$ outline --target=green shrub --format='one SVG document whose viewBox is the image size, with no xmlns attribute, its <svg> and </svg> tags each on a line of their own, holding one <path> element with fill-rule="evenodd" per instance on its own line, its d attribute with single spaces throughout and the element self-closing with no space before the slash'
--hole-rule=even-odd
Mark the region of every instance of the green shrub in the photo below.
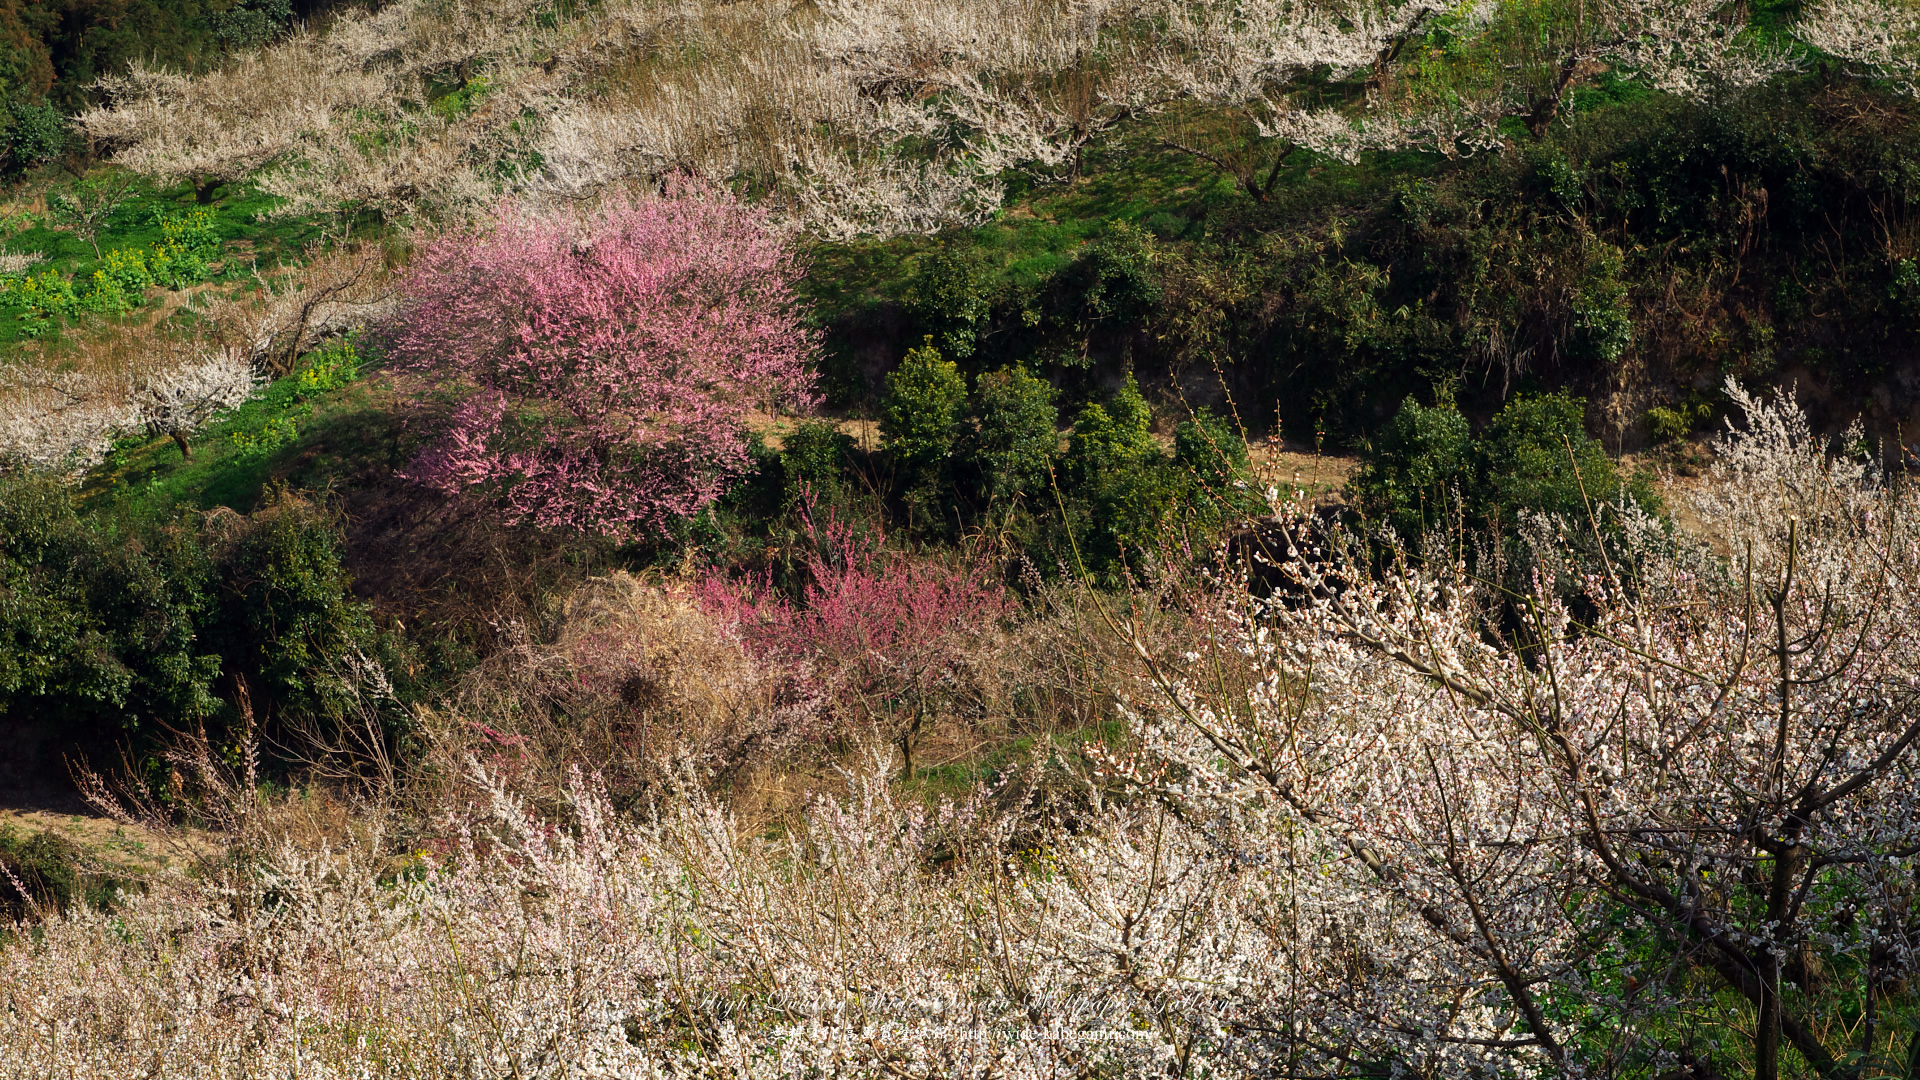
<svg viewBox="0 0 1920 1080">
<path fill-rule="evenodd" d="M 157 716 L 179 724 L 212 715 L 218 705 L 212 690 L 221 662 L 200 638 L 212 572 L 184 529 L 164 529 L 133 538 L 86 523 L 75 514 L 65 491 L 49 482 L 14 482 L 0 489 L 0 714 L 56 719 L 80 744 L 108 743 Z"/>
<path fill-rule="evenodd" d="M 990 320 L 994 299 L 991 274 L 983 257 L 974 250 L 949 246 L 924 257 L 906 287 L 904 298 L 908 312 L 927 334 L 930 345 L 935 343 L 950 356 L 963 359 L 972 355 L 978 337 Z"/>
<path fill-rule="evenodd" d="M 1471 436 L 1467 420 L 1451 405 L 1425 407 L 1409 396 L 1389 424 L 1373 440 L 1363 466 L 1349 487 L 1362 514 L 1391 525 L 1401 537 L 1413 541 L 1447 521 L 1469 481 Z"/>
<path fill-rule="evenodd" d="M 944 359 L 928 338 L 928 344 L 909 351 L 900 367 L 888 375 L 880 425 L 886 449 L 902 467 L 923 473 L 938 469 L 952 454 L 966 397 L 966 382 L 954 362 Z"/>
<path fill-rule="evenodd" d="M 26 837 L 10 826 L 0 828 L 0 923 L 28 918 L 38 909 L 65 912 L 75 900 L 84 894 L 79 870 L 80 850 L 69 840 L 46 829 Z M 16 881 L 26 891 L 24 897 L 15 886 Z"/>
<path fill-rule="evenodd" d="M 57 156 L 66 146 L 72 135 L 72 128 L 66 117 L 56 107 L 43 102 L 9 101 L 0 110 L 0 177 L 11 179 Z"/>
<path fill-rule="evenodd" d="M 121 892 L 136 885 L 111 869 L 104 869 L 75 842 L 51 830 L 41 830 L 30 835 L 10 826 L 0 826 L 0 927 L 13 920 L 26 920 L 43 911 L 65 912 L 81 900 L 96 909 L 111 910 Z M 24 888 L 24 897 L 15 883 Z"/>
<path fill-rule="evenodd" d="M 1647 409 L 1644 418 L 1645 427 L 1657 443 L 1673 442 L 1685 438 L 1713 416 L 1713 407 L 1705 401 L 1690 400 L 1674 404 L 1670 407 L 1658 406 Z"/>
<path fill-rule="evenodd" d="M 1897 260 L 1891 264 L 1888 296 L 1894 303 L 1896 310 L 1909 318 L 1920 314 L 1920 266 L 1913 258 Z"/>
<path fill-rule="evenodd" d="M 232 6 L 210 16 L 207 20 L 214 39 L 227 49 L 236 51 L 257 48 L 272 41 L 287 31 L 294 17 L 291 0 L 241 0 Z"/>
<path fill-rule="evenodd" d="M 980 475 L 982 493 L 990 501 L 1003 503 L 1045 492 L 1050 480 L 1052 462 L 1059 448 L 1059 420 L 1052 386 L 1022 368 L 1005 368 L 979 376 L 972 405 L 976 423 L 969 452 Z"/>
<path fill-rule="evenodd" d="M 1623 260 L 1618 250 L 1601 244 L 1578 284 L 1572 304 L 1573 316 L 1568 346 L 1575 359 L 1603 365 L 1614 365 L 1632 344 L 1633 326 L 1629 308 L 1627 288 L 1621 277 Z"/>
<path fill-rule="evenodd" d="M 1472 507 L 1486 523 L 1513 525 L 1522 511 L 1543 511 L 1580 521 L 1618 495 L 1622 483 L 1616 467 L 1599 443 L 1588 436 L 1584 426 L 1585 401 L 1560 392 L 1550 394 L 1517 396 L 1497 413 L 1474 445 L 1477 465 Z"/>
<path fill-rule="evenodd" d="M 65 490 L 45 482 L 15 482 L 0 488 L 0 719 L 52 721 L 83 751 L 93 752 L 130 738 L 138 749 L 163 724 L 176 730 L 235 716 L 229 696 L 237 676 L 248 684 L 261 717 L 326 716 L 341 704 L 340 662 L 357 652 L 377 658 L 386 647 L 364 606 L 349 592 L 336 528 L 326 514 L 286 497 L 252 517 L 217 512 L 202 532 L 178 523 L 135 527 L 77 516 Z"/>
<path fill-rule="evenodd" d="M 329 716 L 341 707 L 340 663 L 352 654 L 377 655 L 382 649 L 366 606 L 353 597 L 343 565 L 338 526 L 328 514 L 292 496 L 282 495 L 254 516 L 223 515 L 208 526 L 207 548 L 218 579 L 208 634 L 232 670 L 245 673 L 252 684 L 255 711 L 267 716 Z"/>
<path fill-rule="evenodd" d="M 802 485 L 812 493 L 834 499 L 843 493 L 845 472 L 853 451 L 853 439 L 829 421 L 810 420 L 801 423 L 785 437 L 779 459 L 786 479 L 786 497 L 789 504 L 799 497 Z"/>
<path fill-rule="evenodd" d="M 1131 467 L 1160 455 L 1151 433 L 1151 412 L 1134 379 L 1130 376 L 1107 404 L 1091 403 L 1083 407 L 1075 420 L 1069 447 L 1069 473 L 1078 482 L 1087 481 L 1103 473 Z"/>
<path fill-rule="evenodd" d="M 1657 500 L 1642 479 L 1625 480 L 1599 443 L 1586 435 L 1583 400 L 1561 393 L 1515 396 L 1477 436 L 1451 404 L 1427 408 L 1409 398 L 1391 423 L 1375 438 L 1351 488 L 1362 514 L 1392 524 L 1401 537 L 1416 541 L 1458 509 L 1467 526 L 1499 532 L 1515 527 L 1527 511 L 1545 512 L 1582 522 L 1592 513 L 1605 518 L 1606 506 L 1625 494 L 1648 509 L 1657 508 Z"/>
<path fill-rule="evenodd" d="M 1144 231 L 1126 222 L 1117 222 L 1107 236 L 1090 246 L 1080 260 L 1079 273 L 1084 276 L 1086 310 L 1089 321 L 1138 321 L 1144 319 L 1163 300 L 1164 290 L 1154 265 L 1155 249 L 1152 237 Z"/>
<path fill-rule="evenodd" d="M 1202 410 L 1176 427 L 1174 461 L 1179 467 L 1186 491 L 1182 504 L 1198 527 L 1210 531 L 1260 515 L 1267 509 L 1252 470 L 1250 455 L 1244 439 L 1227 420 Z"/>
<path fill-rule="evenodd" d="M 1157 551 L 1166 538 L 1180 487 L 1172 464 L 1151 435 L 1151 411 L 1131 376 L 1109 402 L 1086 404 L 1076 417 L 1062 474 L 1069 517 L 1064 525 L 1075 533 L 1078 550 L 1087 570 L 1104 577 Z"/>
</svg>

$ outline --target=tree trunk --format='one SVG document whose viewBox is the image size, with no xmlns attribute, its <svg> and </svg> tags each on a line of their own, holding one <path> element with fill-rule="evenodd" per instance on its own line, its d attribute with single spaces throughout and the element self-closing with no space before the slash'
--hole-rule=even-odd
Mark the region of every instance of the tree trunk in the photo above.
<svg viewBox="0 0 1920 1080">
<path fill-rule="evenodd" d="M 181 452 L 184 461 L 192 461 L 191 448 L 185 433 L 181 431 L 172 431 L 170 436 Z"/>
<path fill-rule="evenodd" d="M 1770 957 L 1761 976 L 1755 1047 L 1755 1080 L 1778 1080 L 1778 1065 L 1781 1018 L 1780 983 L 1780 967 L 1777 957 Z"/>
</svg>

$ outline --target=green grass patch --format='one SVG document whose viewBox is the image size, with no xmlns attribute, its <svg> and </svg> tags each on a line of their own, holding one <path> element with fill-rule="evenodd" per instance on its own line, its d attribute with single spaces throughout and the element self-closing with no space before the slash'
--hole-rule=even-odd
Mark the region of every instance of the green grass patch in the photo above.
<svg viewBox="0 0 1920 1080">
<path fill-rule="evenodd" d="M 1115 719 L 1053 733 L 1025 735 L 992 745 L 981 752 L 958 760 L 929 766 L 917 766 L 910 781 L 916 791 L 925 796 L 959 799 L 984 784 L 991 785 L 1016 769 L 1056 757 L 1072 760 L 1081 757 L 1090 745 L 1117 747 L 1126 739 L 1127 728 L 1125 722 Z"/>
<path fill-rule="evenodd" d="M 350 342 L 314 354 L 291 375 L 272 382 L 256 397 L 195 434 L 190 441 L 193 456 L 187 461 L 170 438 L 135 435 L 122 440 L 102 466 L 89 475 L 79 494 L 83 510 L 142 520 L 167 520 L 184 510 L 204 511 L 224 506 L 245 514 L 259 506 L 269 488 L 282 485 L 312 491 L 331 490 L 372 469 L 389 470 L 401 459 L 394 393 L 384 378 L 366 377 Z"/>
<path fill-rule="evenodd" d="M 0 249 L 14 254 L 39 253 L 45 257 L 0 292 L 0 356 L 25 339 L 57 340 L 87 316 L 109 317 L 144 306 L 149 287 L 180 288 L 203 280 L 230 283 L 301 258 L 309 246 L 339 235 L 344 223 L 331 217 L 275 218 L 278 200 L 246 185 L 228 185 L 212 203 L 199 204 L 190 183 L 160 189 L 141 180 L 127 190 L 125 200 L 96 222 L 90 239 L 60 210 L 61 200 L 74 194 L 80 183 L 97 182 L 98 174 L 80 182 L 55 181 L 39 192 L 44 210 L 17 210 L 0 222 Z M 384 228 L 374 217 L 363 217 L 344 224 L 356 236 Z M 16 206 L 34 191 L 16 193 Z"/>
</svg>

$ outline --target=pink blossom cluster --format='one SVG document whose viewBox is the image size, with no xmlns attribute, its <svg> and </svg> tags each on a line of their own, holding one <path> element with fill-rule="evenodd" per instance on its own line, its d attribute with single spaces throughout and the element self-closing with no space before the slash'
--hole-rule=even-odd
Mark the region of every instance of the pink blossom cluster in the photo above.
<svg viewBox="0 0 1920 1080">
<path fill-rule="evenodd" d="M 481 230 L 457 232 L 429 245 L 402 287 L 404 306 L 388 331 L 390 354 L 402 365 L 428 373 L 462 394 L 444 437 L 413 462 L 410 476 L 449 494 L 476 491 L 495 496 L 505 521 L 588 532 L 623 539 L 652 534 L 707 507 L 750 467 L 743 421 L 749 410 L 808 407 L 817 334 L 805 327 L 794 288 L 803 266 L 764 212 L 711 189 L 683 185 L 663 195 L 611 200 L 586 218 L 506 203 Z"/>
<path fill-rule="evenodd" d="M 819 688 L 847 719 L 885 724 L 902 713 L 916 715 L 964 681 L 969 642 L 979 633 L 993 630 L 1015 607 L 1004 588 L 975 563 L 954 564 L 886 549 L 884 535 L 831 516 L 819 523 L 806 521 L 814 545 L 803 561 L 806 579 L 797 601 L 777 589 L 766 576 L 737 581 L 711 575 L 699 588 L 703 606 L 735 627 L 748 648 L 765 660 L 805 666 L 820 684 Z"/>
</svg>

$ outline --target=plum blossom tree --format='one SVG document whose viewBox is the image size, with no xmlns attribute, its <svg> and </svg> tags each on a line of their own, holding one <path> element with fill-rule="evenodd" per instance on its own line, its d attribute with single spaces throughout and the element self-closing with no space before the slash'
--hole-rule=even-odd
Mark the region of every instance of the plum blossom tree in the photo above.
<svg viewBox="0 0 1920 1080">
<path fill-rule="evenodd" d="M 135 403 L 140 419 L 151 433 L 168 435 L 178 447 L 184 459 L 191 460 L 190 434 L 221 413 L 245 403 L 259 387 L 261 378 L 244 358 L 222 350 L 142 380 L 135 393 Z"/>
<path fill-rule="evenodd" d="M 463 393 L 444 439 L 427 450 L 411 467 L 412 477 L 447 493 L 480 491 L 495 497 L 506 521 L 628 538 L 657 532 L 707 506 L 749 467 L 743 420 L 749 410 L 809 406 L 817 336 L 804 326 L 793 288 L 803 269 L 782 235 L 762 212 L 712 189 L 684 185 L 662 195 L 613 200 L 583 219 L 506 204 L 486 230 L 452 234 L 429 246 L 401 289 L 402 309 L 388 328 L 393 357 Z"/>
<path fill-rule="evenodd" d="M 730 625 L 749 651 L 770 667 L 792 666 L 827 708 L 837 738 L 871 729 L 899 747 L 906 777 L 914 776 L 916 739 L 938 704 L 964 698 L 980 661 L 978 644 L 1014 610 L 1004 589 L 974 564 L 953 565 L 885 549 L 885 537 L 832 517 L 816 523 L 810 503 L 804 521 L 814 549 L 805 557 L 806 584 L 797 603 L 764 580 L 733 581 L 714 575 L 701 584 L 700 599 L 707 609 Z"/>
<path fill-rule="evenodd" d="M 135 421 L 135 410 L 129 405 L 122 380 L 94 378 L 83 372 L 52 372 L 25 366 L 9 372 L 0 384 L 0 463 L 12 471 L 77 477 L 103 460 L 114 438 Z"/>
<path fill-rule="evenodd" d="M 1920 721 L 1915 712 L 1920 545 L 1904 491 L 1814 437 L 1793 405 L 1758 402 L 1728 385 L 1749 426 L 1727 438 L 1697 512 L 1730 547 L 1730 559 L 1686 544 L 1622 499 L 1623 538 L 1600 560 L 1575 560 L 1581 523 L 1537 517 L 1533 524 L 1537 589 L 1514 598 L 1525 632 L 1500 629 L 1502 602 L 1458 565 L 1427 561 L 1382 575 L 1341 573 L 1338 550 L 1280 552 L 1300 591 L 1222 617 L 1224 679 L 1183 675 L 1159 664 L 1132 752 L 1113 756 L 1112 770 L 1168 806 L 1196 857 L 1188 879 L 1225 860 L 1251 881 L 1185 900 L 1180 877 L 1138 905 L 1179 915 L 1180 904 L 1211 902 L 1211 936 L 1286 962 L 1245 968 L 1254 996 L 1194 993 L 1170 978 L 1163 1011 L 1235 1022 L 1327 1067 L 1388 1058 L 1428 1071 L 1672 1069 L 1685 1049 L 1656 1035 L 1662 1018 L 1702 1014 L 1718 996 L 1751 1016 L 1745 1058 L 1757 1080 L 1783 1075 L 1788 1049 L 1813 1072 L 1831 1073 L 1852 1055 L 1883 1061 L 1920 1052 L 1876 1013 L 1898 1001 L 1920 955 L 1913 882 L 1920 851 Z M 1117 819 L 1098 853 L 1089 842 L 1077 857 L 1088 865 L 1155 858 L 1162 841 Z M 1621 1021 L 1603 1038 L 1574 1019 L 1595 1014 Z M 1093 909 L 1101 900 L 1082 888 L 1060 900 Z"/>
<path fill-rule="evenodd" d="M 981 221 L 1001 203 L 1009 169 L 1048 180 L 1077 177 L 1086 149 L 1119 127 L 1186 101 L 1240 114 L 1233 137 L 1174 130 L 1165 142 L 1223 167 L 1255 198 L 1265 198 L 1294 149 L 1350 159 L 1366 151 L 1416 146 L 1455 155 L 1503 147 L 1502 120 L 1519 118 L 1538 135 L 1557 120 L 1574 91 L 1610 69 L 1692 98 L 1750 86 L 1794 65 L 1790 56 L 1747 30 L 1739 5 L 1713 0 L 836 0 L 797 5 L 770 0 L 617 0 L 559 10 L 537 0 L 403 0 L 371 12 L 341 11 L 324 33 L 304 31 L 196 76 L 137 67 L 99 83 L 103 103 L 78 117 L 81 128 L 119 164 L 147 176 L 192 180 L 203 195 L 248 176 L 292 214 L 370 208 L 391 216 L 464 214 L 486 206 L 503 190 L 590 197 L 607 189 L 684 173 L 722 184 L 745 179 L 793 218 L 828 239 L 921 232 Z M 1881 0 L 1833 0 L 1795 31 L 1818 47 L 1891 77 L 1912 67 L 1912 19 Z"/>
<path fill-rule="evenodd" d="M 1849 64 L 1868 77 L 1888 80 L 1908 96 L 1920 96 L 1920 15 L 1909 6 L 1877 0 L 1826 0 L 1810 11 L 1801 24 L 1800 35 L 1807 44 Z"/>
<path fill-rule="evenodd" d="M 1910 1076 L 1920 1053 L 1914 973 L 1920 957 L 1920 542 L 1908 491 L 1813 436 L 1793 409 L 1744 397 L 1748 423 L 1724 440 L 1695 508 L 1719 544 L 1711 549 L 1621 506 L 1606 559 L 1577 534 L 1585 522 L 1535 518 L 1530 541 L 1542 588 L 1507 598 L 1442 559 L 1342 573 L 1331 529 L 1279 552 L 1301 588 L 1269 605 L 1223 589 L 1189 593 L 1197 632 L 1169 641 L 1142 614 L 1135 637 L 1145 664 L 1123 740 L 1085 747 L 1109 773 L 1070 798 L 1045 794 L 1037 770 L 975 795 L 935 802 L 896 795 L 884 756 L 772 828 L 731 808 L 689 767 L 661 777 L 658 800 L 621 806 L 583 774 L 530 799 L 500 766 L 434 767 L 428 785 L 458 784 L 439 823 L 399 856 L 376 837 L 324 849 L 271 823 L 271 804 L 203 738 L 170 758 L 184 802 L 231 837 L 227 852 L 188 849 L 200 862 L 102 910 L 78 902 L 0 948 L 0 1057 L 23 1075 L 201 1077 L 479 1073 L 526 1076 L 1193 1077 L 1353 1078 Z M 738 637 L 682 603 L 631 605 L 631 583 L 601 582 L 563 648 L 517 676 L 548 686 L 623 683 L 658 655 L 707 656 L 671 681 L 743 702 L 780 683 L 752 673 L 748 656 L 806 655 L 875 671 L 980 618 L 989 590 L 874 558 L 820 566 L 804 608 L 755 592 L 714 593 Z M 423 718 L 444 753 L 468 753 L 471 714 Z"/>
</svg>

